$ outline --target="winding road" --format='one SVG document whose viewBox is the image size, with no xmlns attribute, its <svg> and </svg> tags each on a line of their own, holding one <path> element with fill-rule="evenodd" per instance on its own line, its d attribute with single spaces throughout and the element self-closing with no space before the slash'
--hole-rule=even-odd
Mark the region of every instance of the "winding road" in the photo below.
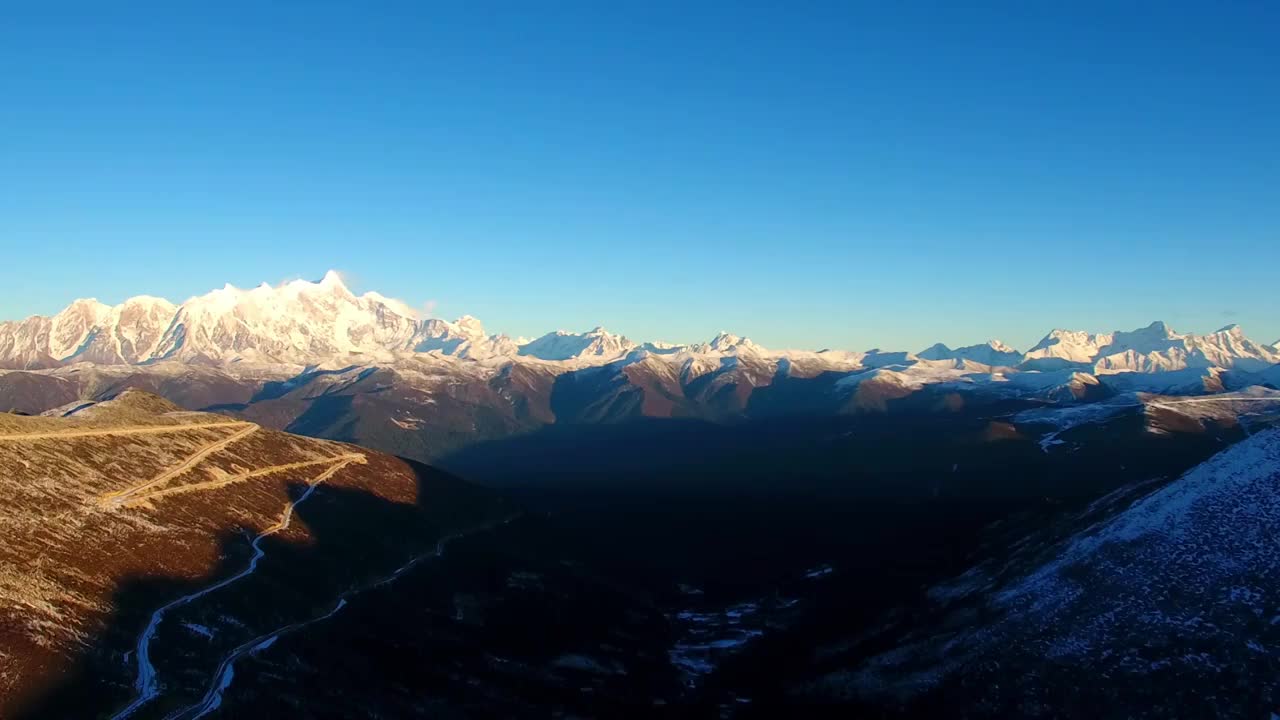
<svg viewBox="0 0 1280 720">
<path fill-rule="evenodd" d="M 90 429 L 0 434 L 0 442 L 19 442 L 54 439 L 106 436 L 119 436 L 161 434 L 211 428 L 257 426 L 252 423 L 241 421 L 137 426 L 131 426 L 116 428 L 94 428 Z"/>
<path fill-rule="evenodd" d="M 185 605 L 227 586 L 253 573 L 265 552 L 261 547 L 261 542 L 266 538 L 290 527 L 295 508 L 309 498 L 324 480 L 352 461 L 340 461 L 310 481 L 306 491 L 296 500 L 286 504 L 279 521 L 256 535 L 250 543 L 254 554 L 246 567 L 238 573 L 196 591 L 175 599 L 157 609 L 152 615 L 148 624 L 139 637 L 132 655 L 136 660 L 135 697 L 127 706 L 112 716 L 113 720 L 122 720 L 131 716 L 140 708 L 159 695 L 160 688 L 155 668 L 150 659 L 150 645 L 168 610 Z"/>
<path fill-rule="evenodd" d="M 190 483 L 157 490 L 140 495 L 130 495 L 120 498 L 118 502 L 130 507 L 141 504 L 153 499 L 173 495 L 211 490 L 276 473 L 322 465 L 329 466 L 323 473 L 311 482 L 321 482 L 330 477 L 340 469 L 352 463 L 364 463 L 366 459 L 365 455 L 358 453 L 347 453 L 341 455 L 269 466 L 213 480 L 196 483 Z"/>
<path fill-rule="evenodd" d="M 247 424 L 243 429 L 225 438 L 209 443 L 178 464 L 162 472 L 150 480 L 123 490 L 105 494 L 101 498 L 101 505 L 121 505 L 135 494 L 164 483 L 192 469 L 209 456 L 256 432 L 260 427 L 255 424 Z"/>
<path fill-rule="evenodd" d="M 423 561 L 442 556 L 449 544 L 458 539 L 511 522 L 517 516 L 510 516 L 502 521 L 445 536 L 438 540 L 433 550 L 415 557 L 389 574 L 375 581 L 350 589 L 338 596 L 332 609 L 316 617 L 290 624 L 254 638 L 236 647 L 218 665 L 208 689 L 199 701 L 189 706 L 176 710 L 165 716 L 165 720 L 198 720 L 219 708 L 226 691 L 233 681 L 235 664 L 240 660 L 270 647 L 278 638 L 332 617 L 341 611 L 354 596 L 391 583 Z"/>
</svg>

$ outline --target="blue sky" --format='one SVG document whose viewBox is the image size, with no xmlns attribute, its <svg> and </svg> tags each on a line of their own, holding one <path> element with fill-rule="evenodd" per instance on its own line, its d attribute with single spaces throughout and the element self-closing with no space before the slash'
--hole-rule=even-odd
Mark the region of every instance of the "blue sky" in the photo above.
<svg viewBox="0 0 1280 720">
<path fill-rule="evenodd" d="M 1179 330 L 1206 331 L 1236 321 L 1260 341 L 1280 339 L 1280 43 L 1280 6 L 1275 3 L 1017 3 L 959 8 L 950 3 L 430 3 L 59 3 L 7 7 L 0 42 L 0 318 L 54 312 L 78 295 L 112 302 L 143 292 L 179 300 L 231 282 L 242 287 L 340 269 L 357 289 L 376 289 L 449 317 L 471 312 L 496 330 L 525 335 L 602 325 L 641 339 L 700 340 L 726 328 L 772 346 L 918 349 L 939 340 L 955 345 L 996 336 L 1024 348 L 1055 325 L 1107 331 L 1164 319 Z"/>
</svg>

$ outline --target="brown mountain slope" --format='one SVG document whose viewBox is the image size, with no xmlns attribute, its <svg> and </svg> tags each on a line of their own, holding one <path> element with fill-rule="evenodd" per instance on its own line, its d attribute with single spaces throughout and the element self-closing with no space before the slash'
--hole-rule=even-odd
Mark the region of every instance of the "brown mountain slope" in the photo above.
<svg viewBox="0 0 1280 720">
<path fill-rule="evenodd" d="M 137 718 L 161 712 L 173 698 L 202 690 L 226 649 L 278 626 L 310 620 L 342 593 L 379 580 L 416 557 L 432 553 L 441 537 L 496 521 L 506 513 L 500 501 L 453 478 L 390 456 L 339 443 L 295 436 L 218 415 L 188 412 L 154 395 L 133 391 L 60 418 L 0 415 L 0 655 L 0 716 L 110 716 L 134 702 Z M 57 711 L 46 703 L 55 695 L 63 698 Z"/>
</svg>

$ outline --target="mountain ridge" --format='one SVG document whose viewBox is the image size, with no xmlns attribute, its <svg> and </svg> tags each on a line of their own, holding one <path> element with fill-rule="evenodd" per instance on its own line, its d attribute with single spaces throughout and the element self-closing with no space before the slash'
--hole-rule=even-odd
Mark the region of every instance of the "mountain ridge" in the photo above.
<svg viewBox="0 0 1280 720">
<path fill-rule="evenodd" d="M 983 717 L 1088 715 L 1100 707 L 1131 707 L 1151 711 L 1134 717 L 1207 716 L 1224 714 L 1208 698 L 1266 662 L 1280 630 L 1274 590 L 1280 557 L 1266 539 L 1280 514 L 1274 492 L 1280 480 L 1280 428 L 1258 431 L 1162 484 L 1137 483 L 1100 498 L 1078 513 L 1064 516 L 1061 530 L 1038 530 L 928 591 L 930 613 L 918 612 L 907 623 L 888 618 L 880 629 L 896 633 L 884 648 L 805 686 L 811 697 L 891 698 L 895 703 L 921 713 L 925 703 L 953 703 L 962 696 Z M 1246 693 L 1233 695 L 1231 716 L 1267 716 L 1276 675 L 1264 664 Z M 1069 689 L 1057 697 L 1043 693 L 1045 685 Z"/>
<path fill-rule="evenodd" d="M 179 303 L 140 294 L 111 307 L 92 298 L 78 299 L 56 314 L 0 323 L 0 369 L 47 369 L 74 363 L 145 365 L 166 360 L 211 364 L 252 362 L 318 366 L 351 360 L 365 363 L 388 362 L 419 352 L 479 362 L 536 361 L 580 366 L 604 365 L 641 355 L 753 355 L 770 358 L 821 358 L 843 367 L 911 366 L 923 361 L 954 361 L 1026 371 L 1072 369 L 1093 373 L 1157 372 L 1214 367 L 1260 373 L 1280 362 L 1280 347 L 1251 341 L 1234 323 L 1208 334 L 1178 333 L 1159 321 L 1137 330 L 1100 333 L 1055 328 L 1025 353 L 996 340 L 952 349 L 941 342 L 921 351 L 771 350 L 724 331 L 708 342 L 683 345 L 652 341 L 641 343 L 598 327 L 581 334 L 561 329 L 528 341 L 486 332 L 481 321 L 467 314 L 453 321 L 420 317 L 406 304 L 371 291 L 355 296 L 332 270 L 317 282 L 295 281 L 240 290 L 230 284 Z"/>
</svg>

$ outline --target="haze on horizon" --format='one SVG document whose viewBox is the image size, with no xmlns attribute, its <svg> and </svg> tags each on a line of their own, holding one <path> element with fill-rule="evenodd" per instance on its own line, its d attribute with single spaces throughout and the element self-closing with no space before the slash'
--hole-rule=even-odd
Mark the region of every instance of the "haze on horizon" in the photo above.
<svg viewBox="0 0 1280 720">
<path fill-rule="evenodd" d="M 437 7 L 408 3 L 339 6 L 230 4 L 198 8 L 153 3 L 14 8 L 0 31 L 0 60 L 12 70 L 0 82 L 0 232 L 7 260 L 0 268 L 0 320 L 56 312 L 77 296 L 113 302 L 142 293 L 180 301 L 229 283 L 242 287 L 342 270 L 355 291 L 374 290 L 449 319 L 467 313 L 512 336 L 602 326 L 639 340 L 700 341 L 723 328 L 772 347 L 920 349 L 940 340 L 954 346 L 997 338 L 1025 350 L 1054 326 L 1110 332 L 1164 320 L 1180 332 L 1207 332 L 1235 322 L 1260 342 L 1280 339 L 1274 276 L 1280 257 L 1280 137 L 1277 133 L 1280 9 L 1269 5 L 1221 7 L 1169 2 L 1153 8 L 991 6 L 967 9 L 816 4 L 800 10 L 676 4 Z"/>
</svg>

